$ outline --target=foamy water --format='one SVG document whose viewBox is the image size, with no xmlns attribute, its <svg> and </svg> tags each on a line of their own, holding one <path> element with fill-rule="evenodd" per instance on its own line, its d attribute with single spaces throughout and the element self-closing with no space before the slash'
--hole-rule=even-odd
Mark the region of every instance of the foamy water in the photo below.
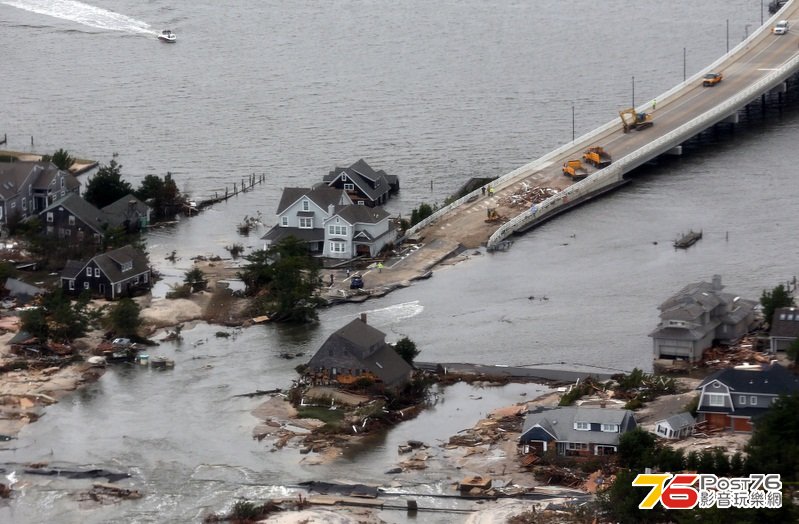
<svg viewBox="0 0 799 524">
<path fill-rule="evenodd" d="M 137 20 L 128 16 L 74 0 L 29 0 L 25 1 L 5 1 L 1 3 L 35 13 L 75 22 L 91 27 L 107 30 L 146 34 L 156 34 L 149 24 L 143 21 Z"/>
</svg>

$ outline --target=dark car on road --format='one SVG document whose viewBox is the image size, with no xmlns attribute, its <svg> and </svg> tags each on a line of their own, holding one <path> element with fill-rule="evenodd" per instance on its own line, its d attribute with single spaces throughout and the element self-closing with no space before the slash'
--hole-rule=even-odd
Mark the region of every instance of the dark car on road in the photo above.
<svg viewBox="0 0 799 524">
<path fill-rule="evenodd" d="M 351 277 L 350 284 L 350 289 L 359 289 L 363 288 L 364 283 L 362 278 L 361 276 L 356 274 Z"/>
</svg>

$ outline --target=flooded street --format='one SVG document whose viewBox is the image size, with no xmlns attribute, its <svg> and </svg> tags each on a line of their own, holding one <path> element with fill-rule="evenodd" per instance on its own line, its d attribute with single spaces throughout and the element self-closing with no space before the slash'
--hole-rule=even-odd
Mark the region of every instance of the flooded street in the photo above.
<svg viewBox="0 0 799 524">
<path fill-rule="evenodd" d="M 334 168 L 364 158 L 374 167 L 399 176 L 402 189 L 386 208 L 405 217 L 421 203 L 441 203 L 471 176 L 499 176 L 612 119 L 630 103 L 631 76 L 638 105 L 711 63 L 760 23 L 759 6 L 747 1 L 605 2 L 602 10 L 587 0 L 566 3 L 445 1 L 434 3 L 283 2 L 233 3 L 50 2 L 0 2 L 0 42 L 10 51 L 9 64 L 25 64 L 26 74 L 8 75 L 1 97 L 10 149 L 69 152 L 106 163 L 118 152 L 123 175 L 135 185 L 146 175 L 173 173 L 182 191 L 199 200 L 223 191 L 251 173 L 266 174 L 266 183 L 188 219 L 152 230 L 145 237 L 151 261 L 163 277 L 152 292 L 159 298 L 191 268 L 195 255 L 228 257 L 226 246 L 241 242 L 248 252 L 261 246 L 260 237 L 272 224 L 283 187 L 309 187 Z M 433 277 L 378 299 L 319 310 L 319 323 L 306 326 L 258 325 L 242 330 L 199 324 L 184 327 L 182 344 L 164 343 L 149 352 L 174 358 L 176 368 L 161 372 L 131 365 L 111 367 L 100 380 L 62 399 L 0 450 L 0 467 L 20 478 L 13 499 L 0 501 L 0 522 L 131 523 L 198 522 L 203 514 L 227 509 L 237 496 L 258 499 L 287 494 L 299 481 L 322 480 L 390 485 L 417 494 L 445 493 L 463 472 L 451 470 L 442 444 L 492 409 L 535 397 L 547 388 L 531 384 L 482 389 L 460 384 L 441 391 L 428 411 L 382 435 L 370 437 L 330 464 L 309 465 L 294 447 L 273 453 L 270 443 L 251 438 L 258 420 L 250 413 L 263 399 L 234 395 L 291 386 L 296 366 L 307 361 L 328 335 L 362 313 L 393 342 L 406 335 L 422 350 L 418 360 L 629 371 L 635 367 L 651 370 L 652 344 L 648 334 L 658 325 L 658 305 L 685 285 L 720 274 L 727 291 L 752 299 L 799 273 L 799 220 L 795 212 L 799 96 L 791 89 L 785 107 L 753 112 L 734 131 L 724 126 L 686 148 L 687 155 L 640 168 L 628 185 L 517 238 L 507 253 L 466 252 L 463 263 L 436 268 Z M 144 499 L 94 507 L 74 498 L 92 482 L 22 474 L 29 462 L 47 462 L 52 467 L 94 467 L 131 474 L 121 483 L 142 491 Z M 397 445 L 411 438 L 427 442 L 433 459 L 428 470 L 387 475 L 399 460 Z M 674 250 L 672 240 L 691 229 L 704 231 L 702 240 L 688 250 Z M 236 224 L 260 213 L 265 227 L 245 238 L 237 233 Z M 169 25 L 180 41 L 164 47 L 149 32 Z M 458 501 L 419 496 L 420 507 L 456 508 Z M 426 514 L 417 522 L 463 522 L 464 515 Z M 388 523 L 408 522 L 403 512 L 384 511 L 380 515 Z M 580 19 L 579 38 L 564 38 L 563 30 Z M 129 16 L 119 26 L 109 8 Z M 304 354 L 288 361 L 280 353 Z M 583 23 L 589 11 L 595 23 Z"/>
</svg>

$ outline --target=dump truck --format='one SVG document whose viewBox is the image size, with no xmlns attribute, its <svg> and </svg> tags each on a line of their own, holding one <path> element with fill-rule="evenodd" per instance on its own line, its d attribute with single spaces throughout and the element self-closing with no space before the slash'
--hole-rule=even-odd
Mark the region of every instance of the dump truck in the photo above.
<svg viewBox="0 0 799 524">
<path fill-rule="evenodd" d="M 570 177 L 574 180 L 582 180 L 588 176 L 588 171 L 583 165 L 582 161 L 578 159 L 573 160 L 569 160 L 563 164 L 562 169 L 563 174 Z"/>
<path fill-rule="evenodd" d="M 633 107 L 619 112 L 620 117 L 622 121 L 624 133 L 628 132 L 632 129 L 637 130 L 641 130 L 652 126 L 653 124 L 651 114 L 643 112 L 637 112 Z"/>
<path fill-rule="evenodd" d="M 610 154 L 605 151 L 601 146 L 591 146 L 583 153 L 583 160 L 588 163 L 600 169 L 609 166 L 612 161 Z"/>
</svg>

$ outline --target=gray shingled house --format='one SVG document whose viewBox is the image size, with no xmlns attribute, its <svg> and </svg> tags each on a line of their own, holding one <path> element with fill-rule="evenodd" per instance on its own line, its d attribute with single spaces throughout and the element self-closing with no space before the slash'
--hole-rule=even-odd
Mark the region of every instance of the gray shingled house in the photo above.
<svg viewBox="0 0 799 524">
<path fill-rule="evenodd" d="M 693 362 L 701 359 L 704 350 L 711 347 L 716 342 L 723 344 L 733 344 L 757 325 L 755 314 L 756 301 L 744 299 L 722 291 L 721 276 L 715 274 L 711 283 L 701 282 L 687 285 L 679 292 L 660 305 L 660 324 L 649 336 L 653 338 L 654 359 L 685 359 Z"/>
<path fill-rule="evenodd" d="M 541 408 L 528 414 L 525 419 L 519 441 L 523 453 L 531 453 L 542 455 L 552 450 L 559 456 L 588 457 L 593 456 L 612 455 L 617 453 L 620 435 L 638 427 L 632 411 L 612 408 L 580 407 Z"/>
<path fill-rule="evenodd" d="M 146 255 L 138 249 L 128 245 L 96 256 L 85 262 L 69 260 L 60 276 L 63 291 L 72 294 L 79 294 L 85 290 L 89 291 L 94 295 L 99 295 L 111 300 L 135 294 L 139 292 L 149 290 L 152 284 L 151 270 Z"/>
<path fill-rule="evenodd" d="M 799 377 L 775 362 L 769 365 L 760 365 L 742 366 L 720 370 L 705 378 L 697 388 L 701 393 L 697 410 L 698 422 L 705 422 L 712 428 L 726 429 L 738 432 L 751 432 L 753 422 L 769 408 L 780 395 L 791 395 L 799 392 Z"/>
<path fill-rule="evenodd" d="M 696 422 L 693 416 L 688 412 L 682 412 L 657 421 L 655 424 L 655 434 L 660 437 L 671 440 L 678 440 L 691 435 Z"/>
<path fill-rule="evenodd" d="M 388 175 L 382 170 L 375 171 L 364 159 L 360 159 L 346 168 L 337 167 L 322 179 L 330 187 L 345 190 L 354 204 L 372 207 L 385 203 L 389 198 L 391 194 L 399 190 L 399 183 L 396 175 Z"/>
<path fill-rule="evenodd" d="M 770 351 L 773 353 L 786 350 L 799 338 L 799 309 L 795 307 L 777 308 L 774 313 L 769 334 L 770 346 Z"/>
<path fill-rule="evenodd" d="M 401 390 L 410 380 L 413 369 L 385 340 L 385 333 L 367 324 L 365 313 L 359 318 L 355 319 L 329 336 L 320 348 L 308 363 L 308 372 L 313 383 L 319 384 L 350 385 L 362 378 L 371 379 L 379 386 L 396 391 Z"/>
<path fill-rule="evenodd" d="M 15 216 L 21 219 L 37 214 L 46 207 L 54 200 L 62 197 L 69 193 L 79 193 L 80 183 L 76 177 L 67 171 L 60 170 L 50 162 L 19 161 L 10 163 L 0 163 L 0 224 L 6 223 L 10 217 Z"/>
</svg>

